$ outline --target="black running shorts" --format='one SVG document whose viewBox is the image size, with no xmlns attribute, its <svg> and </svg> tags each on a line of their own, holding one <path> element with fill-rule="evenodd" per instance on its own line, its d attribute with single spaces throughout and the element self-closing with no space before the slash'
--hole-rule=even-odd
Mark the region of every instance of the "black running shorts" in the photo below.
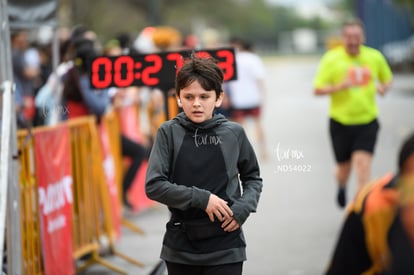
<svg viewBox="0 0 414 275">
<path fill-rule="evenodd" d="M 330 118 L 330 124 L 329 126 L 331 139 L 334 153 L 337 163 L 340 163 L 349 161 L 353 152 L 359 150 L 365 151 L 373 154 L 374 152 L 377 136 L 380 126 L 376 118 L 371 122 L 367 124 L 359 125 L 344 125 Z"/>
</svg>

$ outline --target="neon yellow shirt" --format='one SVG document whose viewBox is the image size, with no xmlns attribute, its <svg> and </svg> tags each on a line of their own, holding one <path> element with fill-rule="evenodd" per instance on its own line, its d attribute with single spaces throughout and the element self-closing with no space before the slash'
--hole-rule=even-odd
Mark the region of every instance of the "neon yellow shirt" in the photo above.
<svg viewBox="0 0 414 275">
<path fill-rule="evenodd" d="M 392 74 L 391 70 L 382 54 L 378 50 L 365 46 L 360 46 L 360 53 L 357 57 L 348 55 L 343 47 L 339 46 L 329 51 L 322 57 L 317 74 L 314 80 L 314 87 L 318 89 L 333 85 L 339 85 L 348 77 L 352 80 L 353 86 L 347 89 L 336 92 L 330 95 L 330 117 L 339 122 L 346 125 L 352 125 L 367 124 L 376 118 L 378 114 L 378 107 L 376 101 L 376 82 L 385 83 L 391 82 Z"/>
</svg>

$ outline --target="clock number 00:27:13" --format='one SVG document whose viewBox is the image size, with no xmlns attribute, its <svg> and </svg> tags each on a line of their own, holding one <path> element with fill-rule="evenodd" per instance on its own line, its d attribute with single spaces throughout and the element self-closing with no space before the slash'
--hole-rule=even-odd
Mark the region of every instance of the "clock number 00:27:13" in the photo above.
<svg viewBox="0 0 414 275">
<path fill-rule="evenodd" d="M 132 85 L 137 80 L 141 80 L 144 86 L 156 86 L 160 82 L 159 78 L 153 76 L 161 70 L 163 65 L 163 61 L 161 56 L 156 54 L 151 54 L 144 57 L 144 61 L 151 65 L 147 65 L 142 70 L 142 63 L 134 61 L 133 57 L 129 56 L 120 56 L 114 59 L 109 57 L 102 56 L 94 60 L 91 69 L 91 79 L 93 86 L 99 89 L 108 88 L 113 84 L 117 87 L 127 87 Z M 231 79 L 234 75 L 234 56 L 232 52 L 227 50 L 220 50 L 216 52 L 217 57 L 225 60 L 218 62 L 219 67 L 223 69 L 225 81 Z M 166 55 L 166 60 L 175 62 L 176 73 L 181 68 L 184 62 L 182 55 L 179 53 L 170 53 Z M 212 57 L 209 53 L 204 51 L 196 52 L 197 57 Z M 100 78 L 99 73 L 101 66 L 103 66 L 104 75 L 103 79 Z M 123 65 L 126 73 L 123 76 L 122 72 Z M 142 72 L 138 72 L 141 68 Z"/>
</svg>

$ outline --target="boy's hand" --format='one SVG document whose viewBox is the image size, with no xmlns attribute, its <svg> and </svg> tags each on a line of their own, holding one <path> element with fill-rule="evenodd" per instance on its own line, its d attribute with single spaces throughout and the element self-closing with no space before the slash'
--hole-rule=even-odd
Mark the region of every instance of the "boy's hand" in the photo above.
<svg viewBox="0 0 414 275">
<path fill-rule="evenodd" d="M 231 232 L 237 230 L 239 227 L 240 229 L 240 224 L 232 217 L 228 219 L 225 219 L 221 226 L 225 232 Z"/>
<path fill-rule="evenodd" d="M 213 194 L 211 194 L 209 198 L 208 204 L 205 210 L 211 222 L 214 222 L 214 216 L 216 216 L 220 222 L 221 221 L 227 220 L 232 218 L 233 213 L 229 206 L 228 206 L 226 201 Z"/>
</svg>

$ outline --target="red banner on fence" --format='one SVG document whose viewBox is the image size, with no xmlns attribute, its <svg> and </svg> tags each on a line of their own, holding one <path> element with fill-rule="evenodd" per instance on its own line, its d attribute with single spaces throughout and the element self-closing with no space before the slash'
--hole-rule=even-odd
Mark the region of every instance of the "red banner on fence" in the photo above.
<svg viewBox="0 0 414 275">
<path fill-rule="evenodd" d="M 46 275 L 63 274 L 75 274 L 75 264 L 73 256 L 72 239 L 72 205 L 73 199 L 70 155 L 69 142 L 69 132 L 66 125 L 61 125 L 51 129 L 34 133 L 34 152 L 36 167 L 36 174 L 38 186 L 38 190 L 41 226 L 41 234 L 44 271 Z"/>
</svg>

